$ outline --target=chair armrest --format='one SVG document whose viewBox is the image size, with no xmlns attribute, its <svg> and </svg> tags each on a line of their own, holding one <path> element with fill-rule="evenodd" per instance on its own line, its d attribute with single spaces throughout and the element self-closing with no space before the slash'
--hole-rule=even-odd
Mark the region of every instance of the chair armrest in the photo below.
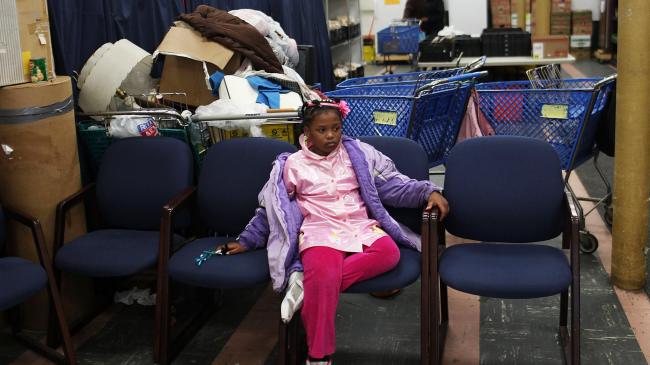
<svg viewBox="0 0 650 365">
<path fill-rule="evenodd" d="M 566 221 L 564 232 L 563 231 L 562 248 L 565 249 L 572 249 L 572 246 L 579 246 L 579 234 L 580 220 L 577 205 L 576 207 L 576 202 L 569 190 L 565 188 Z"/>
<path fill-rule="evenodd" d="M 193 186 L 186 189 L 166 203 L 162 208 L 161 216 L 159 262 L 162 264 L 166 264 L 171 252 L 171 245 L 173 241 L 173 231 L 175 214 L 190 202 L 192 197 L 196 192 L 196 187 Z"/>
<path fill-rule="evenodd" d="M 55 228 L 55 234 L 53 248 L 53 255 L 56 255 L 57 250 L 62 246 L 65 236 L 65 215 L 70 208 L 83 201 L 95 190 L 95 183 L 91 183 L 75 193 L 62 200 L 56 207 Z"/>
<path fill-rule="evenodd" d="M 31 230 L 40 263 L 46 270 L 50 279 L 51 269 L 50 262 L 51 258 L 49 256 L 45 241 L 44 235 L 39 220 L 16 209 L 5 205 L 3 209 L 8 219 L 14 220 L 26 226 Z"/>
</svg>

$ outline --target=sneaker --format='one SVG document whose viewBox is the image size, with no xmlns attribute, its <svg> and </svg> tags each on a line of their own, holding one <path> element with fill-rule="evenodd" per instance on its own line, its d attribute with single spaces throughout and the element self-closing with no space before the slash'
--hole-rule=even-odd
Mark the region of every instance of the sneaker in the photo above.
<svg viewBox="0 0 650 365">
<path fill-rule="evenodd" d="M 296 311 L 298 311 L 302 306 L 304 294 L 303 280 L 304 276 L 303 272 L 296 271 L 291 274 L 289 278 L 289 281 L 285 296 L 281 304 L 281 318 L 284 323 L 289 323 Z"/>
</svg>

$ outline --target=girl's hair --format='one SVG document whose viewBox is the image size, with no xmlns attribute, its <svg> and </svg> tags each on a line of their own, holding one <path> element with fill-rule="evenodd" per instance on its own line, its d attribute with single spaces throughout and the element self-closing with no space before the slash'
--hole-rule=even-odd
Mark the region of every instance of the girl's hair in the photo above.
<svg viewBox="0 0 650 365">
<path fill-rule="evenodd" d="M 323 100 L 316 100 L 308 101 L 304 103 L 301 109 L 301 113 L 303 126 L 309 127 L 314 118 L 323 113 L 333 111 L 334 111 L 342 121 L 343 116 L 339 106 L 339 102 L 333 100 L 327 99 Z"/>
</svg>

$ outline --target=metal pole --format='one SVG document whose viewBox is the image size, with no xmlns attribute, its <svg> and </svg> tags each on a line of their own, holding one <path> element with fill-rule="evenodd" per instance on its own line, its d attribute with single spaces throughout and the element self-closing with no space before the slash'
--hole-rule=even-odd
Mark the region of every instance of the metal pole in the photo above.
<svg viewBox="0 0 650 365">
<path fill-rule="evenodd" d="M 612 264 L 612 281 L 618 287 L 631 290 L 643 288 L 646 278 L 646 265 L 645 248 L 647 243 L 648 211 L 648 200 L 650 193 L 650 64 L 650 43 L 647 39 L 650 29 L 648 18 L 650 14 L 650 0 L 619 0 L 618 5 L 618 72 L 615 159 L 614 192 L 613 198 L 614 210 Z"/>
</svg>

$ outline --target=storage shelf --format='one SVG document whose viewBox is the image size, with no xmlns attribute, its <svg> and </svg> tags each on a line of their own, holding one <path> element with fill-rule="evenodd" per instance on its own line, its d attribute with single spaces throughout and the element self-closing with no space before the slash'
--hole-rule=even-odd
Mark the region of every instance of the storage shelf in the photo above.
<svg viewBox="0 0 650 365">
<path fill-rule="evenodd" d="M 350 43 L 360 39 L 362 35 L 358 35 L 342 42 L 334 44 L 329 47 L 333 48 L 337 48 L 337 47 L 350 44 Z"/>
</svg>

